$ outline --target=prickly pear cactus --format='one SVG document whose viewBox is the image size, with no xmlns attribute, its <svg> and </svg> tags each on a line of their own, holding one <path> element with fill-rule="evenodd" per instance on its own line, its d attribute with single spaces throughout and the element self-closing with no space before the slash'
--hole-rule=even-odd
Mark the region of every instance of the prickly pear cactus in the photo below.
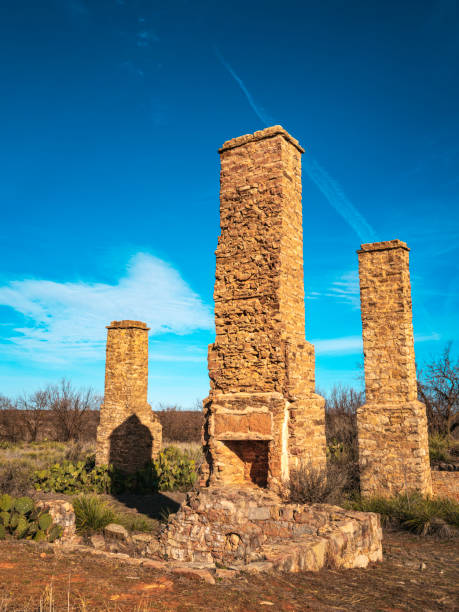
<svg viewBox="0 0 459 612">
<path fill-rule="evenodd" d="M 17 527 L 20 516 L 17 512 L 12 512 L 10 518 L 9 524 L 10 528 L 14 529 Z"/>
<path fill-rule="evenodd" d="M 61 537 L 63 531 L 62 527 L 56 524 L 54 524 L 50 529 L 48 533 L 48 540 L 49 542 L 53 542 L 57 539 Z"/>
<path fill-rule="evenodd" d="M 39 528 L 44 531 L 47 531 L 51 526 L 53 521 L 51 515 L 48 513 L 44 513 L 39 517 L 38 522 Z"/>
<path fill-rule="evenodd" d="M 30 513 L 34 508 L 34 503 L 32 499 L 28 497 L 22 497 L 15 500 L 14 504 L 14 508 L 18 513 L 22 515 L 26 515 Z"/>
<path fill-rule="evenodd" d="M 33 537 L 34 542 L 35 541 L 38 542 L 47 540 L 47 536 L 45 532 L 41 530 L 37 530 Z"/>
<path fill-rule="evenodd" d="M 52 515 L 47 512 L 44 512 L 37 507 L 32 499 L 28 497 L 23 497 L 15 499 L 6 494 L 0 496 L 0 539 L 4 539 L 8 534 L 18 538 L 32 539 L 35 541 L 42 541 L 47 540 L 52 542 L 62 536 L 63 528 L 53 523 Z"/>
<path fill-rule="evenodd" d="M 8 494 L 2 494 L 4 495 L 0 495 L 0 509 L 1 511 L 5 511 L 7 512 L 11 510 L 13 505 L 13 498 Z"/>
<path fill-rule="evenodd" d="M 17 538 L 22 538 L 26 535 L 29 528 L 29 524 L 27 520 L 22 516 L 18 519 L 18 523 L 16 529 L 14 533 Z"/>
</svg>

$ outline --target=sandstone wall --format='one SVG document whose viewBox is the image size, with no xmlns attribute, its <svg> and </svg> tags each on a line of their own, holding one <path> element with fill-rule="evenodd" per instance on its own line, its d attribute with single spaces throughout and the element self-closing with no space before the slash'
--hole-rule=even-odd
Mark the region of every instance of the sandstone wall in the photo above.
<svg viewBox="0 0 459 612">
<path fill-rule="evenodd" d="M 433 470 L 431 474 L 432 480 L 433 494 L 437 497 L 444 497 L 452 499 L 459 503 L 459 472 L 437 471 Z"/>
<path fill-rule="evenodd" d="M 412 318 L 411 290 L 409 271 L 409 250 L 406 244 L 398 240 L 361 245 L 358 250 L 366 394 L 366 404 L 357 410 L 357 416 L 361 488 L 363 495 L 386 494 L 417 489 L 424 493 L 432 493 L 429 459 L 427 424 L 425 406 L 417 401 L 417 393 Z"/>
<path fill-rule="evenodd" d="M 210 396 L 205 402 L 205 438 L 211 480 L 233 482 L 231 462 L 237 462 L 227 440 L 264 440 L 268 448 L 268 487 L 287 479 L 290 467 L 302 459 L 322 468 L 325 462 L 324 400 L 314 393 L 314 349 L 305 339 L 305 326 L 301 189 L 301 146 L 282 127 L 274 127 L 228 141 L 221 148 L 220 234 L 216 255 L 215 308 L 216 340 L 209 348 Z"/>
<path fill-rule="evenodd" d="M 144 322 L 128 321 L 113 321 L 107 328 L 106 366 L 104 403 L 101 407 L 99 425 L 97 431 L 97 446 L 96 459 L 98 464 L 113 464 L 127 472 L 133 472 L 141 468 L 158 453 L 161 447 L 162 427 L 147 401 L 148 371 L 148 328 Z"/>
</svg>

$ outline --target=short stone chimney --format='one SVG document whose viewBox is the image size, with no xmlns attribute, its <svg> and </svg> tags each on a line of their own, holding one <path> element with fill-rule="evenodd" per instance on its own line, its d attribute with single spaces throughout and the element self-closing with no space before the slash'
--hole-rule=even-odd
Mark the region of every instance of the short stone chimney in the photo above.
<svg viewBox="0 0 459 612">
<path fill-rule="evenodd" d="M 140 469 L 158 453 L 161 447 L 162 435 L 162 427 L 147 401 L 148 375 L 148 328 L 146 324 L 139 321 L 124 320 L 112 322 L 107 328 L 106 366 L 104 403 L 101 407 L 100 422 L 97 433 L 97 447 L 96 458 L 97 464 L 112 464 L 126 472 L 133 472 Z"/>
</svg>

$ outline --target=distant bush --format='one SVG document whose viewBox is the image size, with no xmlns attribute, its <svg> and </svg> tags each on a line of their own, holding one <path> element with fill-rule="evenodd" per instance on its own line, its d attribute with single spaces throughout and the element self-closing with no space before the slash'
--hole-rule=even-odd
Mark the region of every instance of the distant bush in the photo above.
<svg viewBox="0 0 459 612">
<path fill-rule="evenodd" d="M 0 539 L 4 539 L 7 534 L 19 539 L 32 539 L 35 541 L 47 541 L 52 542 L 62 535 L 62 528 L 54 523 L 50 514 L 39 509 L 35 505 L 34 501 L 28 497 L 13 498 L 8 494 L 4 494 L 0 496 Z"/>
<path fill-rule="evenodd" d="M 200 442 L 203 423 L 203 415 L 202 406 L 195 410 L 182 410 L 176 407 L 164 407 L 160 405 L 160 409 L 154 412 L 159 419 L 163 429 L 162 434 L 164 440 L 182 442 Z"/>
<path fill-rule="evenodd" d="M 430 433 L 438 433 L 444 436 L 453 433 L 455 429 L 459 428 L 459 358 L 454 358 L 452 354 L 452 344 L 448 343 L 439 357 L 433 359 L 418 371 L 418 397 L 426 406 L 428 424 Z"/>
<path fill-rule="evenodd" d="M 457 532 L 450 527 L 459 528 L 459 503 L 449 499 L 444 499 L 424 497 L 418 493 L 398 494 L 391 498 L 377 497 L 367 498 L 359 498 L 347 503 L 348 508 L 362 511 L 380 513 L 383 524 L 387 525 L 391 524 L 419 534 L 435 534 L 449 536 Z"/>
<path fill-rule="evenodd" d="M 348 479 L 345 471 L 332 464 L 325 470 L 317 469 L 307 463 L 302 463 L 298 468 L 291 471 L 289 485 L 289 497 L 291 502 L 300 504 L 313 503 L 318 503 L 341 504 L 346 490 L 348 487 Z"/>
<path fill-rule="evenodd" d="M 429 448 L 430 458 L 431 462 L 452 462 L 452 457 L 450 451 L 451 442 L 448 436 L 442 435 L 439 433 L 434 433 L 429 436 Z"/>
<path fill-rule="evenodd" d="M 0 464 L 0 492 L 12 495 L 20 495 L 33 490 L 33 472 L 30 465 L 19 462 L 11 461 Z"/>
</svg>

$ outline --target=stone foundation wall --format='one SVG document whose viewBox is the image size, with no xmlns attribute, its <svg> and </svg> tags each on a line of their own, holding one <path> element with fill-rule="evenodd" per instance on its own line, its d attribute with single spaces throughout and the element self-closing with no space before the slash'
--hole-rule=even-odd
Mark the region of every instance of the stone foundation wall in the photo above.
<svg viewBox="0 0 459 612">
<path fill-rule="evenodd" d="M 459 502 L 459 472 L 437 471 L 433 470 L 431 474 L 433 493 L 435 497 L 446 497 Z"/>
<path fill-rule="evenodd" d="M 96 460 L 99 465 L 112 464 L 127 472 L 136 472 L 160 452 L 162 437 L 162 427 L 147 401 L 148 371 L 148 329 L 145 323 L 137 321 L 114 321 L 108 327 L 106 357 L 105 392 L 103 404 L 100 411 L 100 421 L 97 431 L 97 443 Z"/>
<path fill-rule="evenodd" d="M 170 521 L 161 536 L 161 551 L 168 559 L 203 564 L 218 564 L 238 568 L 256 565 L 262 570 L 301 571 L 316 571 L 324 567 L 344 568 L 365 567 L 372 561 L 382 560 L 382 533 L 378 515 L 344 510 L 338 507 L 322 504 L 299 505 L 283 503 L 279 497 L 270 491 L 229 487 L 224 490 L 219 487 L 203 489 L 188 495 L 187 501 Z"/>
<path fill-rule="evenodd" d="M 415 489 L 427 494 L 432 493 L 429 459 L 427 424 L 425 406 L 417 401 L 417 391 L 412 320 L 411 290 L 409 272 L 409 250 L 406 244 L 398 240 L 365 244 L 358 250 L 366 394 L 366 404 L 357 410 L 357 419 L 361 487 L 362 495 L 388 494 Z"/>
</svg>

